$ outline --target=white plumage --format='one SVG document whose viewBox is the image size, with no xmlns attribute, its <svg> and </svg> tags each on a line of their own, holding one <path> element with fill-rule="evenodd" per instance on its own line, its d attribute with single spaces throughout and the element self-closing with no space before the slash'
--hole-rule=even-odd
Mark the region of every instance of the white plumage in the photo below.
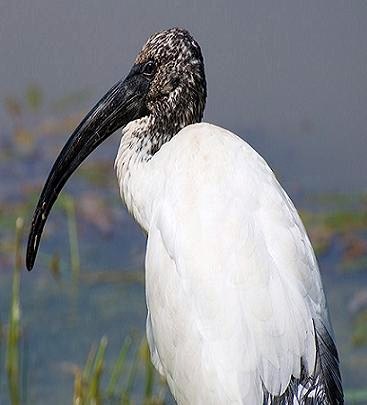
<svg viewBox="0 0 367 405">
<path fill-rule="evenodd" d="M 206 86 L 203 59 L 199 45 L 186 30 L 174 28 L 153 35 L 143 47 L 126 79 L 117 83 L 96 105 L 76 129 L 56 160 L 42 192 L 34 216 L 27 250 L 27 268 L 32 268 L 47 215 L 66 181 L 86 156 L 118 128 L 123 127 L 123 135 L 115 164 L 122 198 L 130 212 L 147 234 L 146 270 L 147 334 L 154 365 L 166 379 L 178 405 L 276 405 L 313 404 L 322 405 L 343 404 L 343 398 L 337 352 L 334 344 L 318 267 L 310 242 L 295 208 L 266 163 L 247 143 L 228 131 L 206 123 L 200 124 L 205 106 Z"/>
<path fill-rule="evenodd" d="M 308 374 L 313 373 L 316 357 L 316 345 L 313 320 L 321 321 L 330 332 L 330 327 L 318 267 L 309 240 L 295 208 L 266 163 L 247 143 L 228 131 L 206 123 L 190 125 L 182 130 L 168 142 L 148 161 L 135 158 L 137 164 L 126 166 L 126 161 L 132 162 L 129 131 L 133 132 L 136 124 L 126 128 L 115 164 L 122 196 L 129 210 L 148 235 L 146 258 L 146 296 L 148 308 L 147 334 L 155 366 L 166 378 L 179 404 L 262 404 L 264 386 L 271 395 L 277 396 L 284 393 L 292 376 L 300 378 L 302 358 Z"/>
</svg>

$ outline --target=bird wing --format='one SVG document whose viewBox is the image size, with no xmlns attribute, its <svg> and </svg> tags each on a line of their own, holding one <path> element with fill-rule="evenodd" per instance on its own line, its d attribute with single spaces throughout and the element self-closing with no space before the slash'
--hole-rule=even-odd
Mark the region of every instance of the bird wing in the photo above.
<svg viewBox="0 0 367 405">
<path fill-rule="evenodd" d="M 250 146 L 232 133 L 208 124 L 196 124 L 183 130 L 158 152 L 156 159 L 157 167 L 165 167 L 165 176 L 154 206 L 149 232 L 146 263 L 147 271 L 148 335 L 156 365 L 167 376 L 173 391 L 185 384 L 204 386 L 208 393 L 220 389 L 223 403 L 239 400 L 254 404 L 288 395 L 301 397 L 301 391 L 312 391 L 312 381 L 315 390 L 320 385 L 324 399 L 341 391 L 337 357 L 332 338 L 324 294 L 315 255 L 297 211 L 266 163 Z M 199 397 L 192 396 L 186 403 L 197 403 Z M 333 393 L 328 393 L 327 380 Z M 194 373 L 193 358 L 197 363 Z M 204 379 L 211 375 L 211 382 Z"/>
</svg>

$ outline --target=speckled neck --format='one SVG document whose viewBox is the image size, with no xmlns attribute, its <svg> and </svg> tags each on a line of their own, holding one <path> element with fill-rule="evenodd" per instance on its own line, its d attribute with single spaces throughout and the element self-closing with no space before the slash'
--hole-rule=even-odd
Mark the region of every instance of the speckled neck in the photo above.
<svg viewBox="0 0 367 405">
<path fill-rule="evenodd" d="M 122 131 L 122 138 L 119 153 L 121 149 L 130 156 L 130 160 L 143 160 L 147 161 L 155 155 L 165 143 L 169 141 L 184 127 L 201 121 L 203 108 L 195 114 L 189 107 L 185 110 L 177 110 L 169 111 L 170 99 L 156 104 L 154 113 L 129 123 Z"/>
<path fill-rule="evenodd" d="M 148 161 L 158 152 L 162 145 L 170 140 L 181 128 L 174 128 L 167 125 L 163 125 L 154 115 L 150 115 L 138 120 L 131 122 L 123 129 L 122 134 L 118 157 L 124 160 L 125 165 L 136 163 L 139 161 Z"/>
</svg>

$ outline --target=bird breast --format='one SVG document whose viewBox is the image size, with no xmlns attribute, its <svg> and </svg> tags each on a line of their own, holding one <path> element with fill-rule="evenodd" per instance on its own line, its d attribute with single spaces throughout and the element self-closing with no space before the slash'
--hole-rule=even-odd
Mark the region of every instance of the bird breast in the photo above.
<svg viewBox="0 0 367 405">
<path fill-rule="evenodd" d="M 138 224 L 142 227 L 145 232 L 148 232 L 153 203 L 157 194 L 157 187 L 161 181 L 159 174 L 157 175 L 150 152 L 151 146 L 151 139 L 150 134 L 146 132 L 149 125 L 148 118 L 144 118 L 131 122 L 123 129 L 120 144 L 115 162 L 115 168 L 118 180 L 121 197 L 127 208 Z"/>
</svg>

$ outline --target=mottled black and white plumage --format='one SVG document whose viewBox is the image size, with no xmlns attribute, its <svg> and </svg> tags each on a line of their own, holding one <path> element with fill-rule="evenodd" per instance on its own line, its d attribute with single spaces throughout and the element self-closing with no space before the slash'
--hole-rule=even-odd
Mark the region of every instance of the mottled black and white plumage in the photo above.
<svg viewBox="0 0 367 405">
<path fill-rule="evenodd" d="M 206 98 L 206 87 L 203 59 L 199 45 L 186 30 L 175 28 L 152 35 L 144 46 L 127 78 L 117 83 L 85 118 L 75 131 L 55 162 L 36 208 L 28 245 L 27 266 L 32 269 L 44 223 L 54 201 L 67 179 L 86 156 L 117 128 L 122 127 L 122 137 L 115 165 L 122 198 L 132 215 L 148 236 L 146 258 L 147 335 L 154 365 L 166 379 L 178 405 L 257 405 L 268 404 L 291 405 L 336 405 L 344 403 L 338 358 L 317 262 L 310 242 L 295 207 L 264 160 L 243 140 L 225 129 L 201 122 Z"/>
<path fill-rule="evenodd" d="M 148 93 L 146 97 L 146 103 L 149 113 L 141 129 L 145 134 L 139 138 L 146 142 L 148 156 L 154 155 L 164 143 L 168 141 L 184 127 L 201 121 L 204 110 L 206 98 L 206 84 L 203 59 L 200 47 L 187 30 L 173 28 L 166 31 L 160 32 L 151 36 L 135 60 L 135 64 L 143 66 L 148 64 L 153 67 L 154 76 Z"/>
</svg>

